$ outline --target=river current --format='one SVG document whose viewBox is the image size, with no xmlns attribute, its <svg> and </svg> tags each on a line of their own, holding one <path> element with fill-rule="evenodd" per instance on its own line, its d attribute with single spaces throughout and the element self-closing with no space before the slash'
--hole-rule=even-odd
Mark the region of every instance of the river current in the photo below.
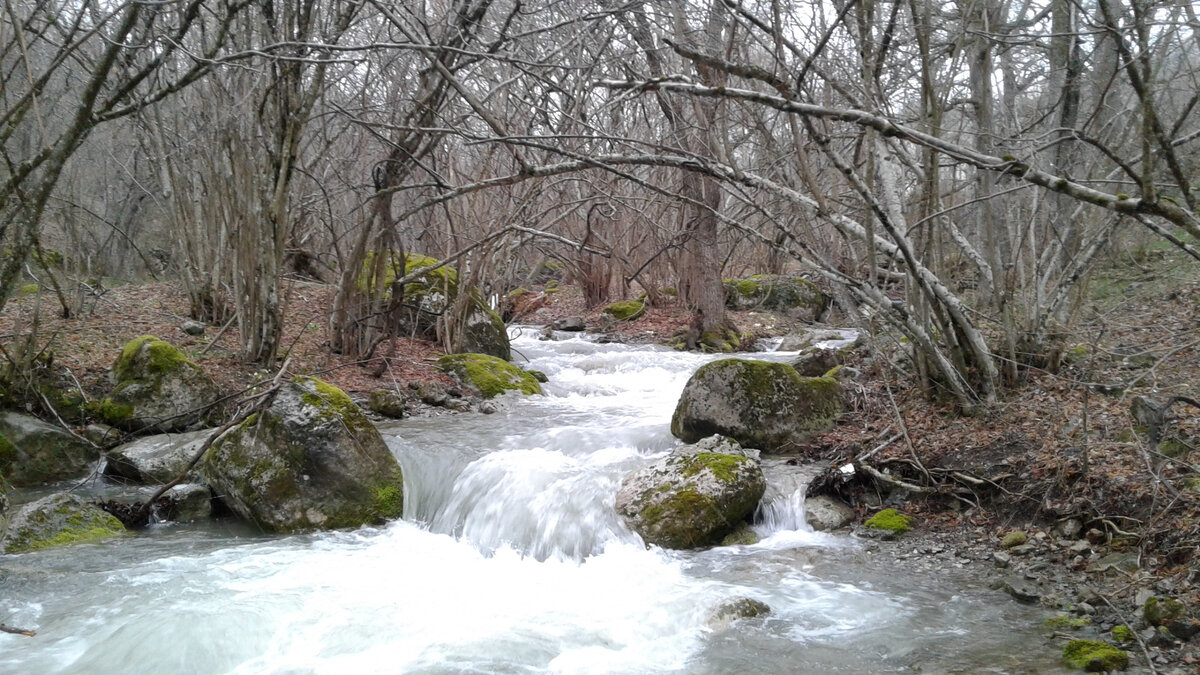
<svg viewBox="0 0 1200 675">
<path fill-rule="evenodd" d="M 622 476 L 661 457 L 678 443 L 669 433 L 669 419 L 689 374 L 711 357 L 646 346 L 599 344 L 588 336 L 560 334 L 558 340 L 539 341 L 535 330 L 514 328 L 516 359 L 548 375 L 544 396 L 505 399 L 501 413 L 420 417 L 380 426 L 405 473 L 405 518 L 383 527 L 299 536 L 265 536 L 232 522 L 197 525 L 161 524 L 117 541 L 0 557 L 0 621 L 39 631 L 36 637 L 0 634 L 0 673 L 659 673 L 1061 672 L 1056 653 L 1035 631 L 1045 612 L 986 589 L 981 572 L 970 569 L 925 575 L 849 536 L 813 533 L 803 523 L 802 494 L 778 494 L 770 518 L 756 526 L 761 543 L 688 552 L 649 549 L 618 519 L 612 505 Z M 770 616 L 715 625 L 709 618 L 716 605 L 738 597 L 753 597 L 771 606 Z M 751 357 L 784 360 L 795 353 L 766 352 Z"/>
</svg>

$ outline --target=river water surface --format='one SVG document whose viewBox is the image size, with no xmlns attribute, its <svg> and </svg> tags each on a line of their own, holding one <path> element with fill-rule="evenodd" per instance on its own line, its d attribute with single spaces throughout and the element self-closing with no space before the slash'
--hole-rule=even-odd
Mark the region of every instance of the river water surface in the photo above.
<svg viewBox="0 0 1200 675">
<path fill-rule="evenodd" d="M 541 343 L 533 330 L 514 329 L 513 349 L 550 378 L 545 396 L 509 399 L 503 412 L 414 418 L 380 427 L 405 472 L 405 519 L 381 528 L 270 538 L 233 523 L 198 526 L 163 524 L 114 542 L 0 557 L 0 621 L 38 631 L 36 638 L 0 634 L 0 673 L 659 673 L 1061 672 L 1056 653 L 1034 630 L 1046 613 L 985 589 L 978 572 L 949 572 L 931 577 L 907 569 L 853 538 L 813 533 L 804 526 L 800 495 L 781 495 L 770 522 L 758 525 L 761 543 L 686 553 L 648 549 L 615 516 L 613 501 L 621 476 L 660 457 L 678 443 L 669 433 L 669 418 L 687 377 L 709 357 L 644 346 L 601 344 L 579 335 Z M 770 616 L 715 626 L 709 619 L 715 606 L 737 597 L 753 597 L 772 607 Z M 765 353 L 755 357 L 783 360 L 795 354 Z"/>
</svg>

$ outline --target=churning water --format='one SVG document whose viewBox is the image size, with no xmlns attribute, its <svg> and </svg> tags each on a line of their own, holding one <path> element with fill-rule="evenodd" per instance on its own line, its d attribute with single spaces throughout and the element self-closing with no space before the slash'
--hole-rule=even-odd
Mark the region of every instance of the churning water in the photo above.
<svg viewBox="0 0 1200 675">
<path fill-rule="evenodd" d="M 118 541 L 0 557 L 0 621 L 38 630 L 36 638 L 0 634 L 0 673 L 660 673 L 1059 672 L 1055 654 L 1032 629 L 1044 613 L 1017 605 L 965 574 L 929 578 L 872 554 L 853 538 L 812 533 L 803 523 L 802 494 L 779 488 L 758 527 L 761 543 L 693 552 L 646 549 L 615 515 L 613 501 L 621 476 L 660 457 L 677 443 L 669 434 L 669 419 L 686 379 L 707 357 L 644 347 L 596 343 L 581 335 L 543 343 L 515 328 L 514 348 L 550 379 L 545 396 L 508 400 L 506 412 L 410 419 L 381 428 L 405 473 L 405 519 L 377 529 L 270 538 L 229 522 L 205 526 L 160 525 Z M 772 607 L 770 616 L 714 626 L 709 619 L 715 606 L 737 597 L 753 597 Z"/>
</svg>

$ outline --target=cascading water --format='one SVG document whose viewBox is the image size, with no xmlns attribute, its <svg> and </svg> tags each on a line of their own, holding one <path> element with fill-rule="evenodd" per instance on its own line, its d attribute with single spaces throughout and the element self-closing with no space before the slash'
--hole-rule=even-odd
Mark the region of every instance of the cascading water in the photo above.
<svg viewBox="0 0 1200 675">
<path fill-rule="evenodd" d="M 1026 668 L 1055 673 L 1055 657 L 1031 629 L 1043 615 L 983 589 L 967 574 L 928 579 L 868 551 L 853 539 L 812 533 L 803 523 L 803 476 L 764 459 L 771 486 L 759 516 L 760 544 L 687 552 L 646 549 L 616 516 L 612 506 L 620 478 L 676 445 L 667 428 L 677 397 L 691 372 L 709 357 L 645 347 L 599 344 L 579 335 L 545 343 L 518 329 L 513 348 L 549 377 L 545 396 L 510 399 L 504 412 L 410 419 L 380 428 L 405 472 L 405 519 L 385 527 L 290 537 L 262 537 L 230 522 L 203 527 L 162 524 L 121 541 L 0 557 L 0 621 L 39 630 L 35 638 L 0 634 L 0 673 L 206 673 L 781 672 L 1009 672 Z M 769 617 L 715 627 L 708 621 L 714 606 L 736 597 L 755 597 L 773 608 Z M 755 357 L 786 360 L 791 354 L 765 353 Z"/>
</svg>

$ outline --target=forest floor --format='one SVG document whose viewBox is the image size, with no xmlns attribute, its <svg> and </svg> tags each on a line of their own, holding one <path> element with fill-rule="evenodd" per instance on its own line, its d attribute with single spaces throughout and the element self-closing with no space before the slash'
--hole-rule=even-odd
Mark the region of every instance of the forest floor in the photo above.
<svg viewBox="0 0 1200 675">
<path fill-rule="evenodd" d="M 1021 367 L 1019 380 L 998 403 L 970 417 L 931 399 L 886 363 L 901 345 L 878 339 L 850 363 L 864 374 L 847 388 L 848 410 L 834 430 L 817 438 L 809 456 L 831 467 L 816 489 L 836 493 L 855 506 L 860 522 L 882 506 L 893 506 L 916 518 L 917 535 L 896 543 L 895 555 L 934 560 L 950 551 L 952 560 L 978 560 L 1005 576 L 1034 584 L 1042 603 L 1094 619 L 1093 634 L 1112 625 L 1136 625 L 1141 603 L 1148 593 L 1177 597 L 1200 612 L 1200 411 L 1181 403 L 1170 408 L 1156 448 L 1147 445 L 1148 429 L 1130 412 L 1135 397 L 1200 399 L 1200 266 L 1165 251 L 1140 249 L 1115 256 L 1091 281 L 1089 295 L 1076 312 L 1058 368 Z M 52 354 L 56 371 L 68 374 L 89 397 L 102 396 L 108 387 L 108 371 L 125 341 L 149 333 L 175 343 L 217 379 L 225 391 L 235 392 L 271 378 L 275 374 L 239 361 L 236 331 L 209 325 L 206 336 L 192 337 L 181 331 L 189 303 L 178 283 L 118 285 L 88 299 L 87 311 L 72 319 L 56 318 L 53 295 L 26 295 L 12 300 L 0 316 L 0 343 L 15 349 L 15 337 L 36 330 L 36 343 Z M 367 362 L 339 358 L 328 350 L 329 286 L 295 280 L 286 286 L 284 357 L 290 358 L 292 373 L 317 375 L 359 398 L 376 389 L 391 389 L 413 398 L 409 382 L 451 382 L 433 366 L 441 351 L 436 343 L 401 338 Z M 652 307 L 637 321 L 615 324 L 585 307 L 577 288 L 539 289 L 525 299 L 518 323 L 543 324 L 567 316 L 583 316 L 589 329 L 626 343 L 668 340 L 691 318 L 681 307 Z M 1173 640 L 1146 630 L 1130 648 L 1134 661 L 1153 662 L 1162 672 L 1200 672 L 1200 651 L 1194 642 Z M 768 338 L 805 329 L 801 322 L 775 313 L 735 312 L 732 318 L 741 331 Z M 834 468 L 853 462 L 879 472 L 885 479 L 870 479 L 860 469 L 850 480 Z M 1016 531 L 1026 533 L 1026 543 L 1005 550 L 1002 537 Z"/>
</svg>

